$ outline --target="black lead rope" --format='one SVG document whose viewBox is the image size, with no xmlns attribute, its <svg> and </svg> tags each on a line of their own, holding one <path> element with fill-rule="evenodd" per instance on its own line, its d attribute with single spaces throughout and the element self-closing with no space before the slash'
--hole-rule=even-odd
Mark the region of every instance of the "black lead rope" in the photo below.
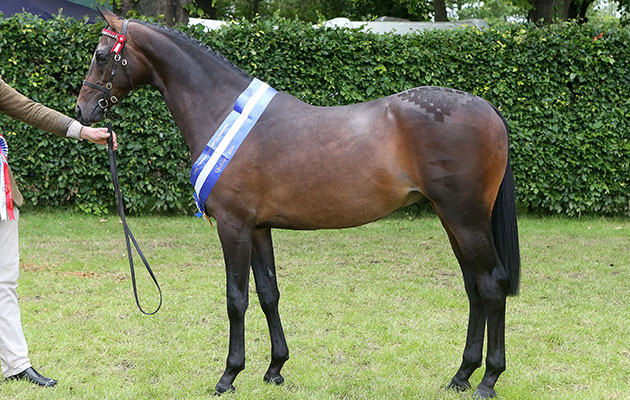
<svg viewBox="0 0 630 400">
<path fill-rule="evenodd" d="M 116 164 L 116 159 L 113 147 L 113 131 L 111 121 L 111 115 L 108 109 L 104 109 L 107 119 L 107 124 L 109 136 L 108 141 L 108 151 L 110 164 L 110 168 L 115 194 L 117 199 L 119 214 L 123 225 L 130 268 L 131 273 L 131 277 L 134 295 L 137 306 L 142 313 L 146 315 L 153 315 L 161 308 L 162 302 L 162 294 L 161 289 L 154 274 L 145 257 L 127 224 L 125 216 L 123 200 L 120 190 Z M 131 244 L 132 242 L 138 254 L 143 262 L 146 269 L 158 290 L 160 299 L 157 308 L 152 312 L 145 312 L 140 303 L 138 297 L 133 256 L 131 250 Z"/>
</svg>

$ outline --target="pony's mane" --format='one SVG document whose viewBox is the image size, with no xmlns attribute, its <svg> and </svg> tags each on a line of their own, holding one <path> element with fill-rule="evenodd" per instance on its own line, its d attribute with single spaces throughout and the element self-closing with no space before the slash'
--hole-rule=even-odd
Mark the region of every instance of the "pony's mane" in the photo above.
<svg viewBox="0 0 630 400">
<path fill-rule="evenodd" d="M 251 78 L 251 76 L 231 62 L 220 53 L 199 40 L 188 35 L 180 31 L 160 25 L 141 21 L 134 20 L 132 21 L 148 27 L 154 30 L 159 31 L 193 45 L 208 54 L 240 75 L 246 78 Z"/>
</svg>

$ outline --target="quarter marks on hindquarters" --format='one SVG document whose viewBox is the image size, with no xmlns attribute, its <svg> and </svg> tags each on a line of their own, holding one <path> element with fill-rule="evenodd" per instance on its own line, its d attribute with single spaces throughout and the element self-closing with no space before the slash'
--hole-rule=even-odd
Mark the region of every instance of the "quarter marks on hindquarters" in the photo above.
<svg viewBox="0 0 630 400">
<path fill-rule="evenodd" d="M 413 103 L 422 109 L 426 118 L 436 122 L 444 122 L 446 117 L 450 117 L 453 112 L 466 106 L 472 103 L 476 96 L 462 91 L 439 87 L 419 87 L 398 94 L 401 100 Z"/>
</svg>

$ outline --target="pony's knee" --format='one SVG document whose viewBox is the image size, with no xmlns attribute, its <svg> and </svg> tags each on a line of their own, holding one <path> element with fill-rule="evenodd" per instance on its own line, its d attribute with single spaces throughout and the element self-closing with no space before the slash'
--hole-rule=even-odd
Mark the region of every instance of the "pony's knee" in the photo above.
<svg viewBox="0 0 630 400">
<path fill-rule="evenodd" d="M 227 307 L 228 315 L 230 319 L 240 319 L 244 318 L 245 313 L 248 307 L 248 299 L 247 294 L 237 293 L 232 293 L 228 292 L 227 299 Z"/>
<path fill-rule="evenodd" d="M 278 307 L 280 294 L 278 290 L 269 289 L 262 291 L 262 290 L 258 292 L 258 295 L 261 307 L 264 313 L 266 314 L 277 311 Z"/>
</svg>

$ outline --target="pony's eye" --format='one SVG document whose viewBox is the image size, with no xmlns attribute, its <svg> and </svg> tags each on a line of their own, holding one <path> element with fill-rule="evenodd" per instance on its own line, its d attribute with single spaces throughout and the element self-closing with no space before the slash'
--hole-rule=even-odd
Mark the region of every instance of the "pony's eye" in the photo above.
<svg viewBox="0 0 630 400">
<path fill-rule="evenodd" d="M 108 62 L 107 61 L 109 57 L 109 54 L 102 52 L 98 53 L 96 53 L 96 58 L 97 62 L 102 63 Z"/>
</svg>

